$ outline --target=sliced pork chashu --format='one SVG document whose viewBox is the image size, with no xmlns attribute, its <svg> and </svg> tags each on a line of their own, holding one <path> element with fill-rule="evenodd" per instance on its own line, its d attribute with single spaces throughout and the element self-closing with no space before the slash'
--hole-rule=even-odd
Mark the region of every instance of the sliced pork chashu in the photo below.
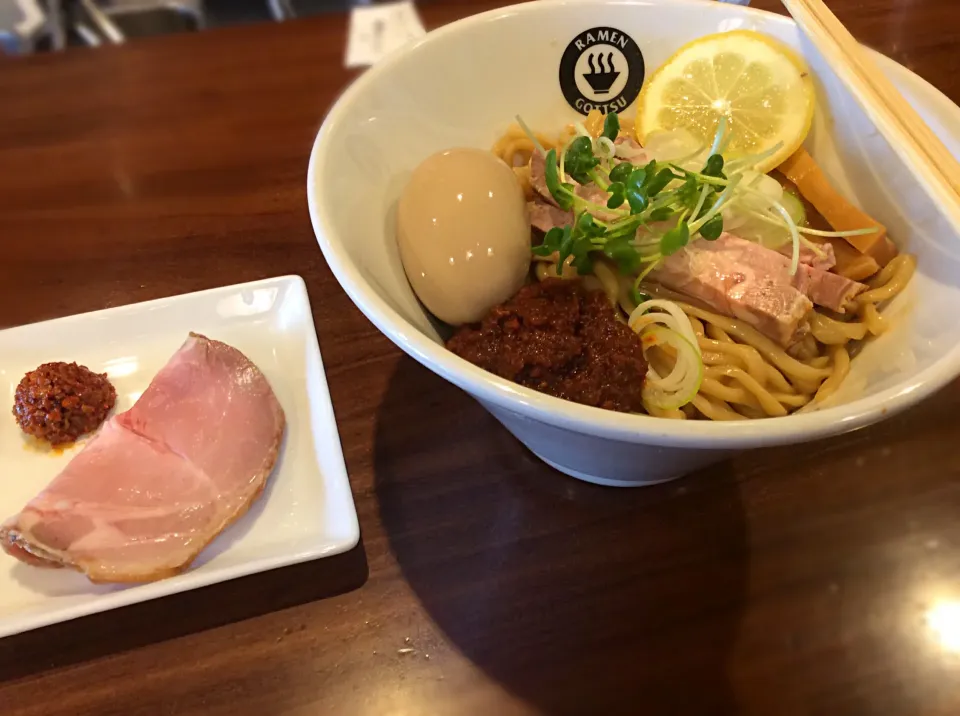
<svg viewBox="0 0 960 716">
<path fill-rule="evenodd" d="M 862 284 L 806 263 L 801 262 L 795 275 L 790 274 L 790 259 L 781 253 L 724 232 L 717 240 L 696 239 L 683 249 L 668 257 L 649 275 L 652 280 L 672 290 L 702 301 L 718 313 L 742 320 L 786 348 L 794 342 L 805 319 L 815 304 L 841 313 L 850 301 L 867 287 Z M 814 262 L 814 257 L 808 254 L 807 260 Z"/>
</svg>

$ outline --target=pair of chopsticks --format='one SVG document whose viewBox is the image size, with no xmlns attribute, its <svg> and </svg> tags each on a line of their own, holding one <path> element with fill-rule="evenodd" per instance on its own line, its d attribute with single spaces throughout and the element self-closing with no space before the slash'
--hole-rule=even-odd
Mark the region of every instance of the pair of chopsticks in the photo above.
<svg viewBox="0 0 960 716">
<path fill-rule="evenodd" d="M 922 185 L 956 226 L 960 229 L 960 164 L 878 67 L 872 58 L 821 0 L 781 0 L 799 26 L 822 54 L 830 66 L 845 84 L 880 132 Z"/>
</svg>

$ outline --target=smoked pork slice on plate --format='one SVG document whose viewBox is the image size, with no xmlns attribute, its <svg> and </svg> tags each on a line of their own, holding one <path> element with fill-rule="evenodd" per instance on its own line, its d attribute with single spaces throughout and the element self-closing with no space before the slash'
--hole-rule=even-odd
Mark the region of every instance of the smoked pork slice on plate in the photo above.
<svg viewBox="0 0 960 716">
<path fill-rule="evenodd" d="M 9 554 L 35 566 L 76 568 L 95 582 L 144 582 L 165 578 L 183 571 L 222 530 L 243 514 L 261 494 L 278 456 L 285 426 L 285 415 L 265 376 L 240 350 L 194 333 L 161 370 L 131 409 L 113 417 L 42 493 L 0 528 L 0 542 Z"/>
</svg>

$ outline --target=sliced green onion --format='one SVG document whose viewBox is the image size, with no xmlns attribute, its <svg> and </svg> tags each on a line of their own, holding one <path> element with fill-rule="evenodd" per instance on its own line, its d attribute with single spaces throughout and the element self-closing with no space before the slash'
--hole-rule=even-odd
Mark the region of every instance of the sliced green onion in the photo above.
<svg viewBox="0 0 960 716">
<path fill-rule="evenodd" d="M 525 122 L 520 115 L 516 115 L 516 119 L 521 128 L 534 145 L 540 155 L 545 157 L 546 153 L 544 149 L 529 126 Z"/>
<path fill-rule="evenodd" d="M 721 116 L 718 125 L 717 131 L 713 142 L 711 146 L 709 154 L 712 155 L 720 153 L 721 145 L 725 139 L 727 131 L 727 116 Z"/>
<path fill-rule="evenodd" d="M 691 215 L 692 217 L 696 218 L 699 214 L 705 202 L 707 194 L 709 193 L 710 187 L 705 185 L 701 191 L 700 196 L 696 205 Z"/>
<path fill-rule="evenodd" d="M 790 275 L 794 276 L 798 269 L 799 263 L 800 236 L 797 227 L 789 213 L 781 204 L 776 203 L 771 207 L 779 213 L 784 219 L 790 232 L 790 236 L 792 244 Z"/>
<path fill-rule="evenodd" d="M 815 236 L 838 238 L 861 236 L 874 233 L 879 229 L 877 227 L 843 231 L 829 231 L 817 230 L 798 226 L 797 229 L 801 234 L 805 234 Z"/>
<path fill-rule="evenodd" d="M 643 281 L 657 266 L 664 257 L 658 252 L 654 255 L 653 255 L 648 258 L 643 259 L 644 262 L 651 262 L 636 278 L 634 282 L 634 287 L 638 288 Z M 658 245 L 659 243 L 659 236 L 658 238 Z"/>
<path fill-rule="evenodd" d="M 671 168 L 684 173 L 691 175 L 696 178 L 702 183 L 718 186 L 726 186 L 730 184 L 731 179 L 719 179 L 721 178 L 707 176 L 700 173 L 684 169 L 683 167 L 671 162 L 666 165 Z"/>
<path fill-rule="evenodd" d="M 606 137 L 602 136 L 594 140 L 595 146 L 595 155 L 600 158 L 608 160 L 614 158 L 616 150 L 612 141 Z"/>
<path fill-rule="evenodd" d="M 572 143 L 577 137 L 576 134 L 566 142 L 559 153 L 559 174 L 561 182 L 566 182 L 566 177 L 564 169 L 565 156 Z"/>
<path fill-rule="evenodd" d="M 836 231 L 818 230 L 803 226 L 797 225 L 797 231 L 802 235 L 807 235 L 831 238 L 839 238 L 859 236 L 873 233 L 878 230 L 876 227 L 842 231 Z M 788 228 L 784 222 L 778 218 L 752 209 L 746 209 L 746 213 L 755 218 L 769 224 L 788 231 Z"/>
<path fill-rule="evenodd" d="M 703 216 L 689 226 L 691 235 L 697 233 L 703 225 L 721 211 L 725 205 L 729 202 L 741 180 L 742 175 L 737 175 L 731 178 L 730 182 L 717 198 L 710 210 Z"/>
</svg>

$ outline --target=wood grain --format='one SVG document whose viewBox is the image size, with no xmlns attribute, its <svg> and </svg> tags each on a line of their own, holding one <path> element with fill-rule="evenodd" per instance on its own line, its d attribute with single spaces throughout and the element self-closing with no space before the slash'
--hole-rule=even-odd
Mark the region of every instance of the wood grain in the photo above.
<svg viewBox="0 0 960 716">
<path fill-rule="evenodd" d="M 362 544 L 351 553 L 0 640 L 0 712 L 3 716 L 409 714 L 955 714 L 960 712 L 960 656 L 940 645 L 925 616 L 934 605 L 960 596 L 960 458 L 954 444 L 960 429 L 960 383 L 885 425 L 810 446 L 752 451 L 677 483 L 635 491 L 607 490 L 561 477 L 533 459 L 472 400 L 399 353 L 353 307 L 327 270 L 308 222 L 303 183 L 308 152 L 322 116 L 353 75 L 341 68 L 346 18 L 331 16 L 278 25 L 253 26 L 0 64 L 0 327 L 281 274 L 300 273 L 307 281 L 362 528 Z M 856 36 L 928 78 L 954 100 L 960 100 L 960 7 L 952 0 L 835 0 L 830 5 Z M 485 7 L 465 0 L 423 8 L 432 27 Z"/>
</svg>

